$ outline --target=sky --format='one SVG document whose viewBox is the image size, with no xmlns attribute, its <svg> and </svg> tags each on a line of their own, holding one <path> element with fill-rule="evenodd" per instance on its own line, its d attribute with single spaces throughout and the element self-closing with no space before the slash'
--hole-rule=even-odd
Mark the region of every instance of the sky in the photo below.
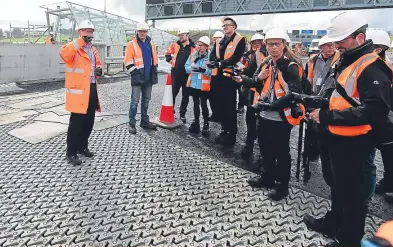
<svg viewBox="0 0 393 247">
<path fill-rule="evenodd" d="M 339 13 L 339 11 L 332 11 L 328 12 L 319 12 L 297 13 L 236 16 L 237 21 L 240 29 L 255 30 L 262 29 L 268 23 L 276 26 L 280 26 L 288 30 L 299 29 L 325 29 L 329 23 L 330 19 Z M 46 18 L 44 9 L 38 7 L 41 5 L 53 4 L 60 1 L 58 0 L 1 0 L 0 17 L 0 27 L 4 30 L 9 30 L 9 25 L 27 27 L 27 21 L 36 24 L 46 24 Z M 125 17 L 138 21 L 143 20 L 145 15 L 145 0 L 106 0 L 107 4 L 107 11 Z M 167 20 L 157 21 L 155 27 L 166 30 L 176 30 L 181 27 L 187 27 L 191 29 L 208 29 L 211 21 L 211 29 L 221 29 L 220 17 L 213 17 L 211 18 L 202 18 Z M 369 21 L 370 27 L 391 30 L 393 29 L 393 9 L 377 9 L 375 10 L 355 10 Z M 72 2 L 98 9 L 103 10 L 105 0 L 73 0 Z"/>
</svg>

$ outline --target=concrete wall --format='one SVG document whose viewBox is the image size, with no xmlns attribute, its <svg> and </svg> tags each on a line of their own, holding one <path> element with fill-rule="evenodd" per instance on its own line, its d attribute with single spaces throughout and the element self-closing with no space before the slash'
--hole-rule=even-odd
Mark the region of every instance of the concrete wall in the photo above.
<svg viewBox="0 0 393 247">
<path fill-rule="evenodd" d="M 59 56 L 59 51 L 60 45 L 27 44 L 26 45 L 10 44 L 3 45 L 0 45 L 0 84 L 25 81 L 30 81 L 41 80 L 45 81 L 56 80 L 64 78 L 64 66 Z"/>
<path fill-rule="evenodd" d="M 59 51 L 60 45 L 28 44 L 5 44 L 0 46 L 0 84 L 28 81 L 51 81 L 64 79 L 65 66 L 59 55 Z M 101 60 L 104 62 L 106 45 L 97 45 Z"/>
</svg>

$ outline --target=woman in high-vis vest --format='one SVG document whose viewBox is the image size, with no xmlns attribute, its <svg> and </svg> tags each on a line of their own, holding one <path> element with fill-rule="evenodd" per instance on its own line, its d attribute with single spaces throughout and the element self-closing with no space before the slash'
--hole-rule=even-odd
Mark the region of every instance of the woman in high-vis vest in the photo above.
<svg viewBox="0 0 393 247">
<path fill-rule="evenodd" d="M 211 73 L 211 69 L 206 66 L 210 54 L 208 49 L 210 44 L 210 40 L 207 36 L 203 36 L 198 40 L 197 45 L 197 51 L 191 54 L 187 61 L 185 65 L 185 70 L 189 75 L 186 86 L 190 88 L 190 95 L 192 96 L 194 104 L 194 120 L 189 129 L 190 132 L 195 133 L 200 133 L 200 105 L 202 109 L 202 113 L 204 121 L 202 132 L 203 135 L 207 135 L 209 132 L 209 110 L 207 105 L 208 93 L 210 91 Z"/>
<path fill-rule="evenodd" d="M 88 149 L 88 140 L 93 128 L 96 110 L 101 111 L 97 93 L 97 78 L 102 75 L 102 64 L 97 49 L 91 44 L 95 29 L 92 23 L 88 20 L 79 23 L 78 32 L 80 36 L 76 41 L 68 43 L 60 48 L 60 55 L 66 66 L 65 79 L 66 103 L 66 110 L 71 112 L 69 126 L 67 136 L 67 152 L 66 157 L 69 162 L 74 165 L 79 165 L 83 162 L 78 158 L 78 153 L 86 157 L 93 157 L 94 154 Z"/>
<path fill-rule="evenodd" d="M 302 93 L 302 88 L 301 79 L 303 72 L 301 64 L 301 60 L 294 55 L 287 46 L 288 35 L 285 31 L 279 28 L 273 28 L 266 33 L 265 40 L 266 46 L 269 54 L 268 61 L 264 61 L 256 73 L 254 78 L 239 77 L 235 78 L 237 82 L 252 83 L 250 84 L 260 83 L 262 88 L 259 100 L 270 105 L 268 109 L 262 109 L 259 115 L 258 136 L 258 140 L 263 161 L 264 171 L 261 176 L 248 180 L 249 184 L 254 187 L 275 188 L 275 191 L 269 195 L 270 199 L 278 201 L 286 197 L 289 192 L 288 188 L 290 179 L 291 169 L 291 159 L 289 143 L 292 127 L 299 124 L 304 115 L 304 106 L 293 104 L 291 92 Z"/>
<path fill-rule="evenodd" d="M 375 147 L 377 143 L 383 144 L 387 130 L 383 126 L 388 116 L 390 109 L 390 93 L 392 77 L 392 71 L 378 55 L 373 52 L 373 44 L 371 40 L 367 40 L 366 31 L 368 24 L 362 16 L 348 11 L 340 14 L 333 18 L 330 25 L 327 29 L 327 35 L 335 44 L 336 49 L 341 53 L 341 57 L 331 76 L 336 82 L 336 87 L 330 99 L 329 108 L 325 109 L 316 109 L 310 114 L 310 118 L 323 125 L 327 125 L 330 133 L 329 142 L 330 161 L 333 177 L 333 183 L 331 187 L 331 210 L 322 218 L 304 218 L 306 224 L 310 229 L 324 233 L 331 232 L 337 241 L 328 246 L 359 246 L 363 237 L 369 201 L 375 189 L 376 169 L 373 161 L 375 153 Z"/>
<path fill-rule="evenodd" d="M 255 109 L 252 106 L 254 102 L 254 96 L 256 93 L 256 89 L 253 87 L 251 88 L 243 86 L 241 88 L 242 94 L 238 97 L 243 97 L 244 102 L 247 106 L 246 116 L 247 134 L 245 145 L 241 150 L 241 154 L 243 158 L 247 158 L 253 155 L 254 144 L 257 137 L 257 117 Z M 252 78 L 255 72 L 259 67 L 262 63 L 266 56 L 266 50 L 263 44 L 264 35 L 256 33 L 251 39 L 251 47 L 250 51 L 246 52 L 241 61 L 241 63 L 245 65 L 245 67 L 242 74 L 248 77 Z M 256 98 L 259 99 L 259 93 Z"/>
</svg>

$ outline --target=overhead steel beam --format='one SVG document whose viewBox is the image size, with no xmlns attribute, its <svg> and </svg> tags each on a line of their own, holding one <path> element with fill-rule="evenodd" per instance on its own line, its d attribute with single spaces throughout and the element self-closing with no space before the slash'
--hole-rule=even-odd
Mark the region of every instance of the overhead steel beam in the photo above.
<svg viewBox="0 0 393 247">
<path fill-rule="evenodd" d="M 305 12 L 346 10 L 365 9 L 388 8 L 393 8 L 393 0 L 179 0 L 175 1 L 171 0 L 163 0 L 158 4 L 146 4 L 145 20 L 157 20 L 183 18 L 208 17 L 214 16 L 237 15 L 248 15 L 261 14 L 282 13 Z"/>
</svg>

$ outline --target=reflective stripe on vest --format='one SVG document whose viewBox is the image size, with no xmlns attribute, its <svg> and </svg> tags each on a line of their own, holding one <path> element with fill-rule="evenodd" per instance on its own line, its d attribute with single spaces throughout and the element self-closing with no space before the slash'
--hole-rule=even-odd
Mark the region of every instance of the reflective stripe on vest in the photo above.
<svg viewBox="0 0 393 247">
<path fill-rule="evenodd" d="M 274 92 L 277 99 L 278 99 L 284 96 L 289 93 L 289 90 L 288 85 L 283 79 L 281 71 L 278 71 L 276 81 L 275 79 L 274 86 Z M 305 114 L 305 107 L 301 104 L 299 105 L 303 113 L 302 117 L 294 118 L 292 117 L 290 108 L 284 108 L 283 111 L 288 122 L 290 124 L 294 126 L 299 124 L 302 119 L 304 118 Z M 262 97 L 266 97 L 268 93 L 269 89 L 271 85 L 271 76 L 268 76 L 264 83 L 264 86 L 261 93 Z M 272 75 L 273 71 L 272 66 L 269 66 L 269 74 Z M 298 71 L 299 71 L 299 75 L 301 78 L 302 74 L 302 70 L 299 67 Z M 262 70 L 267 68 L 267 64 L 263 66 Z M 292 61 L 289 65 L 293 64 L 293 62 Z M 302 66 L 296 65 L 300 67 Z"/>
<path fill-rule="evenodd" d="M 257 68 L 259 68 L 265 58 L 265 55 L 260 51 L 256 51 L 256 58 Z"/>
<path fill-rule="evenodd" d="M 360 104 L 359 93 L 357 87 L 357 83 L 359 75 L 363 72 L 365 68 L 380 58 L 377 54 L 373 53 L 369 53 L 361 57 L 356 61 L 345 69 L 343 71 L 340 75 L 337 80 L 345 90 L 348 95 L 358 103 Z M 366 134 L 372 129 L 370 125 L 352 126 L 335 126 L 329 125 L 328 128 L 331 133 L 336 135 L 343 136 L 358 136 Z M 344 110 L 352 107 L 335 89 L 330 99 L 329 110 Z"/>
</svg>

